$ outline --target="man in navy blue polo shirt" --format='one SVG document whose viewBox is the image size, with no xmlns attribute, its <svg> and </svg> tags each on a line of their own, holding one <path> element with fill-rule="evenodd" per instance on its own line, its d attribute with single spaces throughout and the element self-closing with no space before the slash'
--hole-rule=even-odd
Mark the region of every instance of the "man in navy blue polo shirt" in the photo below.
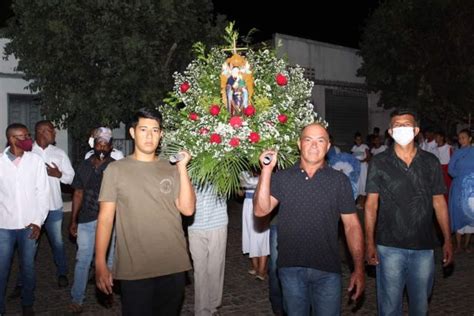
<svg viewBox="0 0 474 316">
<path fill-rule="evenodd" d="M 281 280 L 284 304 L 288 315 L 309 315 L 310 311 L 317 315 L 339 315 L 341 303 L 341 274 L 338 238 L 338 222 L 342 220 L 347 241 L 354 263 L 354 268 L 348 290 L 352 292 L 351 297 L 354 301 L 362 295 L 365 286 L 364 271 L 364 250 L 362 229 L 356 213 L 349 177 L 325 164 L 325 156 L 330 147 L 329 136 L 325 128 L 315 123 L 307 126 L 302 130 L 298 143 L 301 158 L 293 167 L 271 174 L 277 162 L 277 152 L 270 150 L 264 151 L 260 157 L 262 171 L 254 198 L 254 211 L 256 216 L 267 216 L 279 203 L 278 236 L 278 272 Z M 264 156 L 272 155 L 273 159 L 268 165 L 263 164 Z"/>
<path fill-rule="evenodd" d="M 369 166 L 366 190 L 368 194 L 365 209 L 365 222 L 367 249 L 367 263 L 376 266 L 378 311 L 379 315 L 402 315 L 403 292 L 406 285 L 409 301 L 409 315 L 426 315 L 428 311 L 428 300 L 433 286 L 434 268 L 434 248 L 437 244 L 432 215 L 435 215 L 444 237 L 443 254 L 443 265 L 446 266 L 452 263 L 452 249 L 447 206 L 444 196 L 446 189 L 443 181 L 441 165 L 435 156 L 415 145 L 414 138 L 419 132 L 414 112 L 407 110 L 397 110 L 392 112 L 389 132 L 395 141 L 394 146 L 374 157 Z"/>
</svg>

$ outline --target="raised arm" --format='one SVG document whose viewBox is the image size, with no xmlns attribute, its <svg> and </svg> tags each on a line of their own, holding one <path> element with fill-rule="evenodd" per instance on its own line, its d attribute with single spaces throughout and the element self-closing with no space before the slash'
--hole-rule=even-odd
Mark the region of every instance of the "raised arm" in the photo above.
<svg viewBox="0 0 474 316">
<path fill-rule="evenodd" d="M 268 150 L 263 152 L 260 156 L 260 160 L 262 167 L 261 173 L 255 192 L 253 201 L 254 205 L 254 214 L 258 217 L 262 217 L 268 215 L 278 204 L 278 200 L 271 196 L 270 191 L 270 183 L 273 169 L 277 162 L 277 152 Z M 273 158 L 267 166 L 263 162 L 265 156 L 270 156 Z"/>
<path fill-rule="evenodd" d="M 182 215 L 190 216 L 194 213 L 196 200 L 194 189 L 192 185 L 188 174 L 187 167 L 187 163 L 190 161 L 191 157 L 189 153 L 185 151 L 179 151 L 184 157 L 183 159 L 176 163 L 178 170 L 180 181 L 180 186 L 179 190 L 178 197 L 175 202 L 176 206 Z"/>
</svg>

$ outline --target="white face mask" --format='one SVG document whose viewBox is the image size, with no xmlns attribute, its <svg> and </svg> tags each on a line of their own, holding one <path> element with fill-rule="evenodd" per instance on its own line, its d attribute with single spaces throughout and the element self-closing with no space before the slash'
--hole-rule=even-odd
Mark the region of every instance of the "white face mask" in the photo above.
<svg viewBox="0 0 474 316">
<path fill-rule="evenodd" d="M 90 137 L 88 141 L 89 146 L 92 148 L 94 148 L 94 138 L 92 137 Z"/>
<path fill-rule="evenodd" d="M 414 133 L 414 128 L 412 127 L 397 127 L 392 129 L 392 136 L 396 143 L 400 145 L 401 146 L 405 146 L 412 142 L 415 136 Z"/>
</svg>

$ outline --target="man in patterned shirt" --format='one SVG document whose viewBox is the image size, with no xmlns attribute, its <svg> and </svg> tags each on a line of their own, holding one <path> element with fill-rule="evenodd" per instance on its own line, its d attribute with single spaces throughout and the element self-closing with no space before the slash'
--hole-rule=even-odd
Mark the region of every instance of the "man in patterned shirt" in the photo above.
<svg viewBox="0 0 474 316">
<path fill-rule="evenodd" d="M 434 248 L 437 244 L 433 221 L 434 214 L 444 236 L 443 255 L 444 267 L 452 263 L 452 248 L 448 212 L 444 195 L 446 188 L 443 181 L 441 165 L 435 156 L 415 145 L 414 138 L 419 132 L 415 112 L 401 109 L 392 112 L 389 132 L 395 142 L 394 146 L 373 158 L 369 167 L 367 182 L 367 191 L 368 195 L 365 207 L 365 222 L 367 249 L 367 262 L 371 265 L 376 265 L 378 313 L 382 315 L 402 315 L 403 292 L 406 285 L 409 301 L 409 315 L 428 315 L 428 301 L 433 286 L 434 268 Z"/>
</svg>

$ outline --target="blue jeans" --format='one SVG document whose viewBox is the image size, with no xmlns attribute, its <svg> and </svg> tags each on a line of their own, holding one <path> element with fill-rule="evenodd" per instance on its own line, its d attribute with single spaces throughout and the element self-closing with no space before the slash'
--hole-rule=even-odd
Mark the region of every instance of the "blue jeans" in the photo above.
<svg viewBox="0 0 474 316">
<path fill-rule="evenodd" d="M 72 302 L 78 304 L 82 305 L 84 302 L 90 267 L 94 256 L 95 248 L 95 238 L 96 234 L 97 220 L 85 223 L 79 223 L 77 233 L 77 247 L 76 260 L 74 274 L 74 281 L 71 290 Z M 112 233 L 111 242 L 107 264 L 110 270 L 112 268 L 113 260 L 113 251 L 115 243 L 115 234 Z"/>
<path fill-rule="evenodd" d="M 8 277 L 10 271 L 12 258 L 16 244 L 18 248 L 20 262 L 20 272 L 23 283 L 21 297 L 21 302 L 22 306 L 32 306 L 34 302 L 35 274 L 35 264 L 34 260 L 37 247 L 37 240 L 31 239 L 29 237 L 32 231 L 28 228 L 23 229 L 12 230 L 6 229 L 0 229 L 0 313 L 5 313 L 5 293 L 7 285 Z"/>
<path fill-rule="evenodd" d="M 279 276 L 278 278 L 277 263 L 278 253 L 277 230 L 277 225 L 270 225 L 270 252 L 269 269 L 268 273 L 269 277 L 269 290 L 271 306 L 274 313 L 283 313 L 283 303 L 281 286 Z"/>
<path fill-rule="evenodd" d="M 434 250 L 411 250 L 377 245 L 377 250 L 379 259 L 379 263 L 376 267 L 377 279 L 377 291 L 378 311 L 379 315 L 402 315 L 403 292 L 406 285 L 407 291 L 409 303 L 409 315 L 426 315 L 428 312 L 428 300 L 432 290 L 434 277 Z"/>
<path fill-rule="evenodd" d="M 48 215 L 44 224 L 52 250 L 54 258 L 55 263 L 57 267 L 57 276 L 63 275 L 67 275 L 68 271 L 67 259 L 66 258 L 65 251 L 62 234 L 63 208 L 56 210 L 51 210 Z"/>
<path fill-rule="evenodd" d="M 300 316 L 309 315 L 311 310 L 311 315 L 340 315 L 341 303 L 341 275 L 337 273 L 326 272 L 311 268 L 297 267 L 280 267 L 278 271 L 282 286 L 284 305 L 289 316 Z"/>
</svg>

